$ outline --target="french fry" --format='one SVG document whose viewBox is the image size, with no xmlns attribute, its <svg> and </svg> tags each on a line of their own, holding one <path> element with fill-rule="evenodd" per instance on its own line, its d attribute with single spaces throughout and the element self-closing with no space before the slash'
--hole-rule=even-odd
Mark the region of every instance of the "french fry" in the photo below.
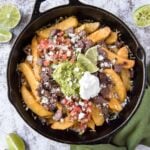
<svg viewBox="0 0 150 150">
<path fill-rule="evenodd" d="M 92 118 L 94 122 L 96 125 L 96 126 L 100 126 L 103 125 L 104 121 L 104 117 L 102 113 L 99 108 L 98 108 L 94 105 L 92 105 L 92 113 L 91 111 Z"/>
<path fill-rule="evenodd" d="M 64 130 L 74 125 L 74 122 L 70 121 L 69 118 L 70 117 L 66 117 L 63 122 L 58 121 L 54 122 L 51 126 L 52 129 Z"/>
<path fill-rule="evenodd" d="M 87 38 L 88 39 L 92 40 L 93 42 L 94 43 L 104 40 L 108 37 L 111 32 L 111 29 L 108 27 L 103 27 L 105 28 L 100 28 L 100 29 L 90 34 Z"/>
<path fill-rule="evenodd" d="M 110 109 L 114 112 L 118 112 L 122 111 L 122 107 L 118 100 L 116 99 L 111 99 L 108 104 Z"/>
<path fill-rule="evenodd" d="M 117 64 L 121 64 L 124 66 L 122 67 L 128 69 L 134 67 L 135 63 L 135 61 L 133 60 L 126 59 L 119 56 L 105 48 L 102 48 L 107 54 L 108 59 L 113 60 L 115 59 Z"/>
<path fill-rule="evenodd" d="M 128 91 L 132 90 L 132 85 L 130 79 L 130 73 L 128 69 L 122 69 L 121 73 L 120 74 L 121 78 L 126 89 Z"/>
<path fill-rule="evenodd" d="M 43 117 L 47 118 L 51 117 L 52 113 L 46 110 L 43 106 L 38 103 L 27 88 L 23 85 L 21 88 L 21 93 L 24 101 L 28 108 L 30 109 L 36 114 L 41 117 Z"/>
<path fill-rule="evenodd" d="M 125 46 L 121 48 L 120 48 L 117 53 L 117 55 L 123 58 L 128 59 L 128 50 L 126 46 Z"/>
<path fill-rule="evenodd" d="M 88 123 L 87 126 L 93 130 L 95 130 L 95 124 L 93 120 L 92 121 L 92 117 L 91 119 Z"/>
<path fill-rule="evenodd" d="M 40 81 L 41 77 L 40 76 L 40 72 L 41 68 L 37 63 L 39 58 L 38 49 L 38 43 L 36 38 L 35 36 L 32 40 L 31 49 L 32 49 L 33 63 L 33 71 L 35 76 L 38 81 Z"/>
<path fill-rule="evenodd" d="M 77 33 L 82 31 L 83 30 L 84 30 L 88 33 L 92 33 L 93 32 L 99 28 L 100 24 L 99 22 L 96 22 L 92 23 L 85 23 L 75 29 L 76 34 Z"/>
<path fill-rule="evenodd" d="M 37 89 L 39 85 L 39 82 L 37 81 L 31 68 L 25 61 L 23 64 L 22 62 L 19 66 L 19 70 L 22 72 L 26 79 L 31 89 L 31 90 L 37 101 L 39 101 L 40 98 L 39 98 Z"/>
<path fill-rule="evenodd" d="M 111 32 L 110 36 L 105 40 L 106 44 L 112 44 L 116 42 L 118 37 L 117 34 L 117 32 Z"/>
<path fill-rule="evenodd" d="M 66 30 L 67 29 L 71 27 L 77 27 L 78 23 L 78 21 L 76 17 L 74 16 L 70 16 L 72 17 L 69 17 L 61 22 L 50 27 L 42 30 L 37 31 L 37 35 L 43 38 L 48 38 L 50 34 L 50 32 L 54 29 Z"/>
<path fill-rule="evenodd" d="M 60 111 L 61 110 L 63 109 L 62 105 L 58 102 L 57 103 L 57 107 Z"/>
<path fill-rule="evenodd" d="M 112 81 L 114 85 L 114 88 L 118 95 L 120 101 L 124 101 L 126 97 L 126 90 L 124 85 L 119 75 L 112 69 L 105 69 L 104 72 L 107 76 L 109 76 Z"/>
</svg>

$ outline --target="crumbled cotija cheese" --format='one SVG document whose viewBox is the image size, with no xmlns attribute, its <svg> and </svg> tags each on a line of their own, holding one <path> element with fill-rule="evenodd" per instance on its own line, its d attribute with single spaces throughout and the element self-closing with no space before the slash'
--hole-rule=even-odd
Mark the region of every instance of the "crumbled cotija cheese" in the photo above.
<svg viewBox="0 0 150 150">
<path fill-rule="evenodd" d="M 28 55 L 26 58 L 26 59 L 28 62 L 32 62 L 33 58 L 33 56 L 32 55 Z"/>
<path fill-rule="evenodd" d="M 78 116 L 78 120 L 80 120 L 84 118 L 85 116 L 86 115 L 82 112 L 80 112 Z"/>
</svg>

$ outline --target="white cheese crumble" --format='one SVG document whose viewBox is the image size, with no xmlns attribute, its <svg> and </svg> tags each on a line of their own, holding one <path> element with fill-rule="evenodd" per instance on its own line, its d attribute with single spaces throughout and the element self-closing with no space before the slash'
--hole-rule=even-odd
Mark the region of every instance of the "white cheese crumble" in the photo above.
<svg viewBox="0 0 150 150">
<path fill-rule="evenodd" d="M 84 118 L 85 116 L 86 115 L 82 112 L 80 112 L 78 116 L 78 120 L 80 120 Z"/>
<path fill-rule="evenodd" d="M 75 51 L 77 52 L 81 52 L 82 48 L 76 48 Z"/>
<path fill-rule="evenodd" d="M 49 102 L 48 98 L 44 96 L 43 96 L 41 100 L 41 104 L 48 104 Z"/>
<path fill-rule="evenodd" d="M 85 72 L 84 74 L 79 81 L 80 87 L 80 97 L 83 99 L 89 100 L 89 99 L 94 97 L 97 96 L 101 89 L 100 87 L 100 83 L 98 77 L 95 76 L 89 73 L 90 72 Z"/>
<path fill-rule="evenodd" d="M 100 56 L 99 54 L 98 59 L 100 61 L 104 60 L 104 58 L 101 54 Z"/>
<path fill-rule="evenodd" d="M 80 101 L 79 100 L 79 105 L 83 107 L 84 106 L 84 102 Z"/>
<path fill-rule="evenodd" d="M 26 59 L 28 62 L 32 62 L 33 58 L 33 56 L 32 55 L 28 55 L 26 58 Z"/>
</svg>

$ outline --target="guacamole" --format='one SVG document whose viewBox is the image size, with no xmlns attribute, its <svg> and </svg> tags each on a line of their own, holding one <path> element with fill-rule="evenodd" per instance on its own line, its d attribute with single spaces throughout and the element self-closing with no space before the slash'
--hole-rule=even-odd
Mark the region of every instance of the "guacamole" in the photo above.
<svg viewBox="0 0 150 150">
<path fill-rule="evenodd" d="M 53 75 L 52 75 L 54 80 L 60 85 L 61 89 L 61 90 L 64 94 L 66 96 L 78 96 L 79 94 L 79 81 L 83 74 L 84 74 L 85 70 L 83 66 L 77 62 L 73 63 L 67 61 L 67 62 L 60 63 L 53 73 Z"/>
</svg>

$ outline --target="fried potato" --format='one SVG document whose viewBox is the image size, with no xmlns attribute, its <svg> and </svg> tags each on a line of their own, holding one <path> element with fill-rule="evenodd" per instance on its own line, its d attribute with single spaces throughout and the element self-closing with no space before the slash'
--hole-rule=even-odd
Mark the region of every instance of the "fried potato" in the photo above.
<svg viewBox="0 0 150 150">
<path fill-rule="evenodd" d="M 93 23 L 85 23 L 80 26 L 77 28 L 75 30 L 76 33 L 81 32 L 83 30 L 84 30 L 88 33 L 92 33 L 93 32 L 99 28 L 100 24 L 99 22 L 95 22 Z"/>
<path fill-rule="evenodd" d="M 103 27 L 105 28 L 100 28 L 100 29 L 90 34 L 87 38 L 93 41 L 93 43 L 94 43 L 104 40 L 108 37 L 111 32 L 111 29 L 108 27 Z"/>
<path fill-rule="evenodd" d="M 76 17 L 74 16 L 70 16 L 72 17 L 69 17 L 66 19 L 62 21 L 61 22 L 54 25 L 48 28 L 37 31 L 37 35 L 43 38 L 48 38 L 50 34 L 50 32 L 54 29 L 66 30 L 67 29 L 71 27 L 77 27 L 78 23 L 78 21 Z"/>
<path fill-rule="evenodd" d="M 28 89 L 23 85 L 21 88 L 21 93 L 24 101 L 28 108 L 30 109 L 36 114 L 41 117 L 49 118 L 52 114 L 52 113 L 46 110 L 43 106 L 38 103 Z"/>
<path fill-rule="evenodd" d="M 27 81 L 31 89 L 31 90 L 37 101 L 39 100 L 39 98 L 38 94 L 37 89 L 39 85 L 39 82 L 37 81 L 31 68 L 25 61 L 24 63 L 22 63 L 20 64 L 18 69 L 22 72 L 25 77 L 25 78 Z"/>
<path fill-rule="evenodd" d="M 121 73 L 120 74 L 122 80 L 125 87 L 127 91 L 131 91 L 132 89 L 132 85 L 130 79 L 130 73 L 128 69 L 122 69 Z"/>
<path fill-rule="evenodd" d="M 96 125 L 96 126 L 100 126 L 103 125 L 104 121 L 104 117 L 102 113 L 99 108 L 98 108 L 94 105 L 92 105 L 92 113 L 91 111 L 92 118 L 94 122 Z"/>
<path fill-rule="evenodd" d="M 119 97 L 120 102 L 121 101 L 124 101 L 126 97 L 126 93 L 127 95 L 125 87 L 119 75 L 112 69 L 105 69 L 104 72 L 107 76 L 109 76 L 112 81 L 114 85 L 115 90 L 117 93 Z"/>
<path fill-rule="evenodd" d="M 135 61 L 133 60 L 126 59 L 119 56 L 105 48 L 102 48 L 107 54 L 108 59 L 113 60 L 115 59 L 117 64 L 122 64 L 123 66 L 123 68 L 127 68 L 128 69 L 134 67 L 135 63 Z"/>
<path fill-rule="evenodd" d="M 117 53 L 117 55 L 123 58 L 128 59 L 128 49 L 125 45 L 124 47 L 120 48 Z"/>
<path fill-rule="evenodd" d="M 111 99 L 108 104 L 109 108 L 114 112 L 118 112 L 122 111 L 122 107 L 118 100 L 116 99 Z"/>
<path fill-rule="evenodd" d="M 64 130 L 74 125 L 74 122 L 70 121 L 69 118 L 70 117 L 66 117 L 63 122 L 58 121 L 54 122 L 51 126 L 52 129 Z"/>
<path fill-rule="evenodd" d="M 58 109 L 61 110 L 64 108 L 62 106 L 58 101 L 57 104 L 56 104 Z"/>
<path fill-rule="evenodd" d="M 111 32 L 110 36 L 105 40 L 106 44 L 112 44 L 116 42 L 118 37 L 117 34 L 117 32 Z"/>
<path fill-rule="evenodd" d="M 87 125 L 90 129 L 95 130 L 95 124 L 93 120 L 91 119 L 88 123 Z"/>
<path fill-rule="evenodd" d="M 35 36 L 32 40 L 31 48 L 32 52 L 33 60 L 33 71 L 35 76 L 38 81 L 40 81 L 41 78 L 40 75 L 41 68 L 37 63 L 39 59 L 38 48 L 38 43 L 36 38 Z"/>
</svg>

